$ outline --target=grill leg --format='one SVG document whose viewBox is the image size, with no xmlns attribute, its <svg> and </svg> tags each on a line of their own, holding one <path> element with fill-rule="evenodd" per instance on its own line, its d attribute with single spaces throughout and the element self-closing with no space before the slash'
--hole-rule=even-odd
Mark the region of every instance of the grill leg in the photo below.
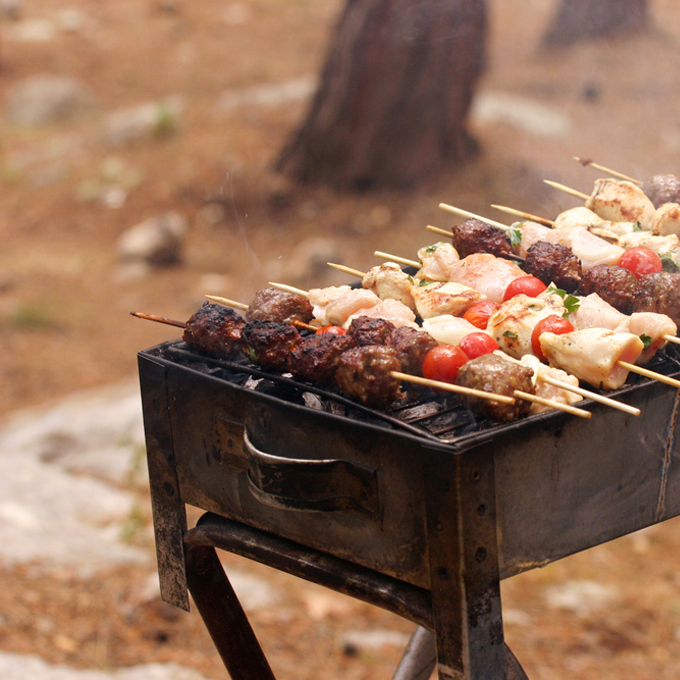
<svg viewBox="0 0 680 680">
<path fill-rule="evenodd" d="M 415 630 L 406 648 L 392 680 L 429 680 L 436 665 L 436 648 L 434 634 L 419 625 Z"/>
<path fill-rule="evenodd" d="M 235 593 L 220 563 L 214 547 L 194 546 L 187 549 L 186 561 L 188 586 L 203 620 L 216 647 L 230 675 L 233 680 L 275 680 L 273 673 Z"/>
</svg>

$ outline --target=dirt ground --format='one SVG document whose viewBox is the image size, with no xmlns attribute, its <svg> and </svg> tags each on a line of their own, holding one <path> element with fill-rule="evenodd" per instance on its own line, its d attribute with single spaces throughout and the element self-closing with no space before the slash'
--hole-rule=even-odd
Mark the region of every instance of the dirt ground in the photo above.
<svg viewBox="0 0 680 680">
<path fill-rule="evenodd" d="M 245 302 L 275 273 L 302 287 L 338 281 L 334 273 L 315 273 L 314 282 L 281 267 L 307 238 L 323 235 L 341 244 L 344 263 L 362 270 L 373 265 L 375 248 L 410 257 L 431 239 L 423 227 L 452 223 L 436 206 L 441 200 L 502 220 L 488 205 L 497 202 L 549 217 L 578 202 L 543 185 L 548 177 L 588 192 L 598 174 L 572 161 L 574 155 L 586 156 L 639 178 L 680 169 L 680 12 L 673 0 L 651 2 L 657 28 L 644 36 L 583 45 L 558 55 L 538 51 L 553 2 L 490 0 L 489 64 L 479 92 L 501 92 L 525 98 L 568 117 L 571 129 L 560 136 L 477 117 L 472 128 L 483 149 L 479 158 L 411 194 L 335 195 L 325 190 L 292 187 L 270 173 L 270 164 L 304 112 L 304 103 L 222 109 L 217 103 L 224 92 L 317 74 L 340 1 L 317 3 L 306 0 L 151 0 L 73 0 L 68 4 L 87 18 L 83 25 L 41 42 L 10 39 L 11 22 L 0 24 L 0 93 L 35 73 L 69 74 L 88 87 L 96 98 L 97 111 L 79 121 L 33 129 L 12 128 L 0 120 L 0 413 L 56 399 L 75 390 L 106 384 L 135 374 L 135 352 L 178 335 L 173 329 L 135 320 L 127 312 L 138 310 L 186 320 L 208 291 Z M 532 679 L 549 680 L 562 678 L 652 680 L 680 678 L 680 523 L 670 522 L 503 583 L 507 640 Z M 158 603 L 129 604 L 134 585 L 147 574 L 131 568 L 88 580 L 38 578 L 30 569 L 0 570 L 0 649 L 38 654 L 49 661 L 101 668 L 170 659 L 217 679 L 226 675 L 196 614 L 185 615 Z M 305 585 L 259 566 L 248 566 L 282 590 L 276 609 L 254 614 L 253 623 L 280 678 L 388 678 L 401 652 L 393 647 L 356 654 L 341 643 L 344 630 L 380 628 L 410 632 L 410 625 L 378 610 Z M 126 228 L 165 210 L 177 210 L 190 223 L 182 265 L 135 277 L 121 269 L 116 255 L 117 239 Z M 181 95 L 186 108 L 168 134 L 113 148 L 103 141 L 101 130 L 106 113 L 170 95 Z M 604 608 L 550 606 L 546 594 L 552 585 L 574 581 L 605 584 L 613 595 Z M 121 207 L 108 207 L 82 188 L 109 184 L 123 186 L 128 195 Z M 22 5 L 23 19 L 53 18 L 64 6 L 57 0 L 28 0 Z"/>
</svg>

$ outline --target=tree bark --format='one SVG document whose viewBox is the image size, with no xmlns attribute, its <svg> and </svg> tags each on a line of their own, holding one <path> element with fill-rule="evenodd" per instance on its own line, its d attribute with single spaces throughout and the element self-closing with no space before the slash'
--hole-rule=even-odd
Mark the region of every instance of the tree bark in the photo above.
<svg viewBox="0 0 680 680">
<path fill-rule="evenodd" d="M 544 47 L 564 47 L 580 41 L 601 37 L 608 37 L 642 31 L 648 26 L 648 0 L 560 0 L 560 5 L 543 39 Z"/>
<path fill-rule="evenodd" d="M 329 50 L 319 86 L 303 124 L 281 153 L 274 168 L 302 183 L 320 183 L 336 188 L 363 191 L 381 187 L 405 188 L 413 186 L 425 178 L 463 161 L 478 149 L 466 128 L 466 117 L 473 95 L 473 90 L 484 65 L 486 22 L 486 0 L 348 0 Z"/>
</svg>

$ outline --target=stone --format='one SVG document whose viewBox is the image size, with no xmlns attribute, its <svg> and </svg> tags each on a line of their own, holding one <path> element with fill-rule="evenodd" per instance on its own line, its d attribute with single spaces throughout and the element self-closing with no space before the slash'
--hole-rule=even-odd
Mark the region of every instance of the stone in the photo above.
<svg viewBox="0 0 680 680">
<path fill-rule="evenodd" d="M 19 82 L 10 89 L 7 95 L 5 107 L 5 115 L 8 123 L 19 126 L 38 126 L 67 121 L 83 116 L 94 109 L 94 98 L 83 84 L 71 77 L 43 74 L 29 77 Z"/>
<path fill-rule="evenodd" d="M 127 262 L 142 261 L 157 266 L 180 264 L 183 238 L 187 228 L 186 220 L 179 213 L 172 211 L 167 213 L 150 218 L 130 228 L 121 235 L 118 245 L 119 256 L 122 261 Z"/>
<path fill-rule="evenodd" d="M 184 108 L 182 97 L 174 96 L 161 101 L 146 103 L 112 112 L 107 118 L 104 128 L 104 142 L 111 146 L 119 146 L 133 141 L 148 138 L 161 137 L 175 131 L 178 125 L 178 120 Z"/>
</svg>

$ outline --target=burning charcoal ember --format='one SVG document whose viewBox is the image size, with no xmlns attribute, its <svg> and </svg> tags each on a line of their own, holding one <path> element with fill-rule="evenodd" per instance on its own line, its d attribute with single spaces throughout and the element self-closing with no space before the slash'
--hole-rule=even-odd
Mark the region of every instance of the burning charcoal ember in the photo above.
<svg viewBox="0 0 680 680">
<path fill-rule="evenodd" d="M 476 219 L 468 219 L 464 223 L 452 227 L 453 245 L 460 257 L 464 258 L 473 253 L 488 253 L 500 257 L 512 254 L 512 247 L 508 236 L 500 229 Z"/>
<path fill-rule="evenodd" d="M 438 345 L 437 341 L 426 332 L 417 330 L 409 327 L 401 327 L 394 330 L 387 339 L 387 345 L 395 349 L 401 366 L 401 371 L 413 375 L 422 375 L 422 369 L 425 356 L 429 351 Z"/>
<path fill-rule="evenodd" d="M 290 354 L 300 341 L 301 337 L 297 329 L 290 324 L 267 321 L 252 321 L 246 323 L 242 331 L 241 340 L 243 353 L 255 364 L 267 369 L 278 370 L 284 370 L 288 367 Z"/>
<path fill-rule="evenodd" d="M 336 380 L 339 388 L 343 394 L 373 408 L 385 408 L 404 395 L 401 390 L 401 382 L 390 375 L 391 371 L 400 371 L 401 367 L 394 348 L 381 345 L 369 345 L 350 349 L 341 355 L 336 373 Z"/>
<path fill-rule="evenodd" d="M 526 366 L 503 359 L 495 354 L 487 354 L 469 361 L 460 368 L 458 376 L 457 384 L 474 389 L 510 396 L 514 396 L 514 391 L 518 390 L 531 394 L 535 394 L 535 390 L 532 380 L 533 370 Z M 531 408 L 531 402 L 516 397 L 514 404 L 503 404 L 490 400 L 471 396 L 466 398 L 470 407 L 474 412 L 498 422 L 510 422 L 528 415 Z"/>
<path fill-rule="evenodd" d="M 327 385 L 333 383 L 339 360 L 341 354 L 355 346 L 354 339 L 347 335 L 339 335 L 331 333 L 327 333 L 320 335 L 312 335 L 302 339 L 292 351 L 290 356 L 289 367 L 294 378 L 300 380 L 321 385 Z"/>
<path fill-rule="evenodd" d="M 304 296 L 270 287 L 258 290 L 245 315 L 247 321 L 267 321 L 281 323 L 289 323 L 296 320 L 308 323 L 314 318 L 314 310 L 312 304 Z"/>
<path fill-rule="evenodd" d="M 654 312 L 668 315 L 677 325 L 680 325 L 680 273 L 661 272 L 644 275 L 639 279 L 633 302 L 634 312 Z"/>
<path fill-rule="evenodd" d="M 348 335 L 352 337 L 358 346 L 375 345 L 383 345 L 396 327 L 393 323 L 385 319 L 365 316 L 360 316 L 353 319 L 348 329 Z"/>
<path fill-rule="evenodd" d="M 665 203 L 680 203 L 680 178 L 672 174 L 665 174 L 663 175 L 656 175 L 651 177 L 643 184 L 642 189 L 645 194 L 652 202 L 657 209 Z"/>
<path fill-rule="evenodd" d="M 594 267 L 584 272 L 577 294 L 584 296 L 596 293 L 614 308 L 625 314 L 630 314 L 633 310 L 634 300 L 638 286 L 638 280 L 632 272 L 625 268 L 615 265 L 602 264 Z"/>
<path fill-rule="evenodd" d="M 224 306 L 206 302 L 187 322 L 182 339 L 191 349 L 211 354 L 220 357 L 228 357 L 232 356 L 240 351 L 241 332 L 246 322 L 244 318 L 232 309 Z"/>
<path fill-rule="evenodd" d="M 534 276 L 547 285 L 553 283 L 559 288 L 571 293 L 577 289 L 581 281 L 582 273 L 581 263 L 570 248 L 557 244 L 540 241 L 533 244 L 528 250 L 523 268 L 526 273 Z"/>
</svg>

